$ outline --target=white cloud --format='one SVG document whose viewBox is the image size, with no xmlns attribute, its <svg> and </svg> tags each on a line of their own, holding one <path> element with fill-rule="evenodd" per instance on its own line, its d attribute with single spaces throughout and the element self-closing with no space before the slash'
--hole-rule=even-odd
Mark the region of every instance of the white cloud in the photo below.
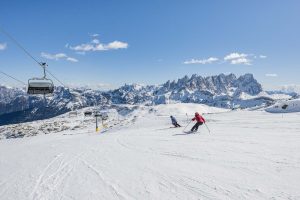
<svg viewBox="0 0 300 200">
<path fill-rule="evenodd" d="M 234 59 L 230 61 L 230 63 L 236 65 L 236 64 L 240 64 L 251 65 L 251 60 L 250 60 L 246 58 L 237 58 L 239 59 Z"/>
<path fill-rule="evenodd" d="M 128 48 L 128 43 L 119 41 L 117 40 L 114 41 L 106 44 L 102 43 L 101 43 L 99 39 L 94 38 L 89 42 L 74 46 L 66 45 L 66 47 L 71 49 L 72 50 L 81 52 L 96 51 L 104 51 L 111 50 L 124 49 Z M 93 37 L 97 37 L 99 35 L 94 34 Z"/>
<path fill-rule="evenodd" d="M 56 60 L 58 60 L 62 58 L 66 58 L 67 57 L 66 54 L 61 53 L 55 54 L 50 54 L 42 52 L 41 55 L 41 57 L 43 57 L 47 59 Z"/>
<path fill-rule="evenodd" d="M 257 59 L 259 59 L 257 58 L 263 59 L 268 57 L 264 55 L 255 56 L 257 55 L 252 54 L 248 54 L 242 53 L 234 52 L 224 56 L 223 60 L 218 63 L 219 64 L 229 63 L 233 65 L 252 65 L 252 62 Z M 211 57 L 207 59 L 192 59 L 184 61 L 183 64 L 210 64 L 219 60 L 220 59 L 213 57 Z"/>
<path fill-rule="evenodd" d="M 62 59 L 72 62 L 77 62 L 79 61 L 75 58 L 70 57 L 63 53 L 51 54 L 43 52 L 41 53 L 41 57 L 52 60 L 57 60 L 57 61 Z"/>
<path fill-rule="evenodd" d="M 100 35 L 96 33 L 95 33 L 90 35 L 93 37 L 98 37 Z"/>
<path fill-rule="evenodd" d="M 5 43 L 0 43 L 0 50 L 5 50 L 7 48 L 7 44 Z"/>
<path fill-rule="evenodd" d="M 231 53 L 225 56 L 224 59 L 226 61 L 230 62 L 230 63 L 235 65 L 238 64 L 251 65 L 251 60 L 249 58 L 250 55 L 242 53 L 238 53 L 234 52 L 236 53 Z"/>
<path fill-rule="evenodd" d="M 239 54 L 241 53 L 230 53 L 232 54 L 228 54 L 228 55 L 224 57 L 224 60 L 231 60 L 243 58 L 245 58 L 249 55 L 243 53 Z"/>
<path fill-rule="evenodd" d="M 265 76 L 270 77 L 277 77 L 278 75 L 274 73 L 268 73 L 270 74 L 265 74 Z"/>
<path fill-rule="evenodd" d="M 263 59 L 268 57 L 264 55 L 260 55 L 259 58 Z"/>
<path fill-rule="evenodd" d="M 80 44 L 82 45 L 73 46 L 75 47 L 70 46 L 70 49 L 77 51 L 90 51 L 94 49 L 94 45 L 90 44 Z"/>
<path fill-rule="evenodd" d="M 220 59 L 213 57 L 211 57 L 207 59 L 193 59 L 182 62 L 185 64 L 210 64 L 214 62 L 219 60 Z"/>
<path fill-rule="evenodd" d="M 114 41 L 110 43 L 105 47 L 108 49 L 119 49 L 128 48 L 128 44 L 120 41 Z"/>
<path fill-rule="evenodd" d="M 97 39 L 93 39 L 91 43 L 98 44 L 101 42 Z"/>
<path fill-rule="evenodd" d="M 67 57 L 66 60 L 72 62 L 77 62 L 79 61 L 75 58 L 69 57 Z"/>
</svg>

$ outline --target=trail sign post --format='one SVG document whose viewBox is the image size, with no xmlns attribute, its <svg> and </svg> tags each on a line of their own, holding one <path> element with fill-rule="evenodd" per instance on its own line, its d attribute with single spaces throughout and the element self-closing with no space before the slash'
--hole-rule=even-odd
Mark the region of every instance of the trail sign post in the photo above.
<svg viewBox="0 0 300 200">
<path fill-rule="evenodd" d="M 96 119 L 96 132 L 98 132 L 100 130 L 98 126 L 98 117 L 100 117 L 100 114 L 97 113 L 94 115 Z"/>
</svg>

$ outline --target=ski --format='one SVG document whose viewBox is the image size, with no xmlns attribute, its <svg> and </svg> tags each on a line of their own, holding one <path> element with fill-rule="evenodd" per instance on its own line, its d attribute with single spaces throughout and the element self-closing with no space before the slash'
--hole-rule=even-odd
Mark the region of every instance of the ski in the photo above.
<svg viewBox="0 0 300 200">
<path fill-rule="evenodd" d="M 196 131 L 183 131 L 184 133 L 189 134 L 194 133 L 194 134 L 198 132 Z"/>
<path fill-rule="evenodd" d="M 174 128 L 182 128 L 180 127 L 170 127 L 166 128 L 156 129 L 156 131 L 166 130 Z"/>
</svg>

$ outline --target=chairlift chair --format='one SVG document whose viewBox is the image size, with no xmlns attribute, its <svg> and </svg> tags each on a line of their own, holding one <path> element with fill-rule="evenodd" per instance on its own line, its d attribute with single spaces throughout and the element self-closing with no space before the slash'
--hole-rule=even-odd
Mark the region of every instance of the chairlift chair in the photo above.
<svg viewBox="0 0 300 200">
<path fill-rule="evenodd" d="M 30 94 L 34 95 L 37 94 L 43 94 L 41 95 L 52 94 L 54 91 L 54 85 L 52 80 L 51 79 L 43 78 L 33 78 L 28 80 L 28 88 L 27 93 Z"/>
<path fill-rule="evenodd" d="M 92 116 L 93 112 L 92 114 L 92 111 L 85 111 L 84 114 L 84 116 Z"/>
<path fill-rule="evenodd" d="M 52 80 L 47 78 L 46 77 L 46 68 L 47 64 L 45 63 L 39 63 L 42 68 L 43 68 L 43 72 L 44 76 L 41 78 L 33 78 L 28 80 L 28 88 L 27 93 L 33 95 L 40 94 L 44 95 L 48 94 L 52 94 L 54 91 L 54 85 Z"/>
<path fill-rule="evenodd" d="M 70 111 L 69 113 L 69 117 L 77 116 L 78 115 L 77 111 Z"/>
</svg>

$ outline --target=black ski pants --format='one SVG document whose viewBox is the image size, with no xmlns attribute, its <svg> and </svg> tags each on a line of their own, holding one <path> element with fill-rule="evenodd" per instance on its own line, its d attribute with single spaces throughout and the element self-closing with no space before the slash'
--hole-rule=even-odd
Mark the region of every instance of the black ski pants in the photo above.
<svg viewBox="0 0 300 200">
<path fill-rule="evenodd" d="M 191 131 L 197 131 L 199 126 L 203 124 L 203 122 L 198 122 L 192 127 Z"/>
</svg>

